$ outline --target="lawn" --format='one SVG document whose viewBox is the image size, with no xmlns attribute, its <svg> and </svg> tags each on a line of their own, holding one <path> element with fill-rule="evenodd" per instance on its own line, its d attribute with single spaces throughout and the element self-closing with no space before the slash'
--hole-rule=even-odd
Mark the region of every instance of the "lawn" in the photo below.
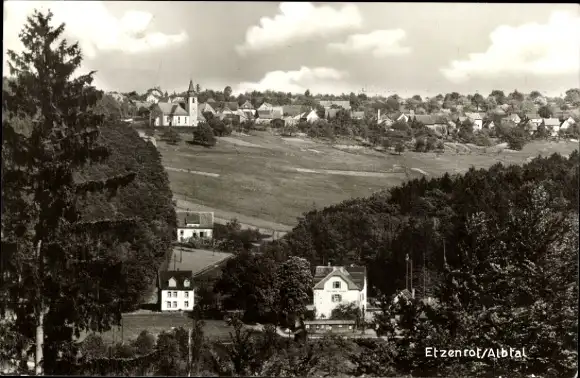
<svg viewBox="0 0 580 378">
<path fill-rule="evenodd" d="M 182 327 L 186 328 L 191 327 L 192 321 L 187 315 L 180 313 L 147 313 L 145 314 L 127 314 L 123 316 L 123 326 L 115 328 L 100 335 L 106 344 L 135 340 L 140 333 L 145 330 L 152 334 L 157 335 L 164 331 L 168 331 L 173 327 Z M 225 321 L 219 320 L 204 320 L 205 324 L 204 329 L 204 336 L 213 339 L 227 339 L 234 328 L 227 325 Z M 83 334 L 80 340 L 84 339 L 87 334 Z"/>
<path fill-rule="evenodd" d="M 232 256 L 232 254 L 230 253 L 209 251 L 209 250 L 194 249 L 181 247 L 174 247 L 172 258 L 168 267 L 169 270 L 178 270 L 182 271 L 187 270 L 191 270 L 194 275 L 208 268 L 216 266 L 223 260 Z"/>
<path fill-rule="evenodd" d="M 491 149 L 487 152 L 474 149 L 471 154 L 448 151 L 444 154 L 405 152 L 401 156 L 391 153 L 381 153 L 365 149 L 347 150 L 323 143 L 295 138 L 282 138 L 267 132 L 255 132 L 250 136 L 232 136 L 220 139 L 214 148 L 207 148 L 191 145 L 184 141 L 177 146 L 171 146 L 159 141 L 163 164 L 167 167 L 171 187 L 175 196 L 216 212 L 216 216 L 247 217 L 269 222 L 291 226 L 296 225 L 296 218 L 315 207 L 322 208 L 350 198 L 367 196 L 377 191 L 398 185 L 410 178 L 420 177 L 425 173 L 429 176 L 439 176 L 446 172 L 461 173 L 473 166 L 477 168 L 487 168 L 498 161 L 507 164 L 523 164 L 528 158 L 558 152 L 566 155 L 579 146 L 575 142 L 534 142 L 526 145 L 523 151 L 505 151 L 498 153 Z M 185 141 L 190 135 L 183 135 Z M 257 225 L 250 220 L 246 223 Z"/>
</svg>

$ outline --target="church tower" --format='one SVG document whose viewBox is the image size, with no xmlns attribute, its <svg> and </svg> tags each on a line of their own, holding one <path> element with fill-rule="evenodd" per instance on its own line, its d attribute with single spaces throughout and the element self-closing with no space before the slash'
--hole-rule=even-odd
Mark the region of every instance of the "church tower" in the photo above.
<svg viewBox="0 0 580 378">
<path fill-rule="evenodd" d="M 197 127 L 198 123 L 198 102 L 197 98 L 195 94 L 194 86 L 192 80 L 190 80 L 189 87 L 187 93 L 187 99 L 186 110 L 189 116 L 189 125 L 192 126 Z"/>
</svg>

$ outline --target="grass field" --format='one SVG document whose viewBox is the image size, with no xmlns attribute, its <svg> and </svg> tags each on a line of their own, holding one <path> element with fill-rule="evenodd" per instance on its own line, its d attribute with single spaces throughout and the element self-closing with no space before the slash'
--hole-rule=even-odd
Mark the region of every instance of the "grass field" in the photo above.
<svg viewBox="0 0 580 378">
<path fill-rule="evenodd" d="M 232 253 L 219 252 L 197 249 L 193 249 L 181 247 L 174 247 L 172 257 L 168 267 L 169 270 L 178 270 L 182 271 L 187 270 L 191 270 L 194 275 L 206 269 L 217 265 L 224 260 L 232 256 Z"/>
<path fill-rule="evenodd" d="M 180 313 L 149 313 L 145 314 L 129 314 L 123 316 L 123 327 L 116 327 L 113 330 L 100 334 L 106 344 L 109 344 L 123 341 L 128 342 L 136 339 L 140 332 L 146 330 L 150 333 L 156 335 L 164 331 L 168 331 L 173 327 L 182 327 L 186 328 L 191 327 L 192 319 Z M 217 320 L 204 320 L 205 324 L 204 329 L 204 336 L 213 339 L 227 339 L 234 328 L 227 325 L 225 321 Z M 83 334 L 80 340 L 85 338 L 87 334 Z"/>
<path fill-rule="evenodd" d="M 250 217 L 247 223 L 256 225 L 251 219 L 260 219 L 263 228 L 269 221 L 273 229 L 280 229 L 279 224 L 292 226 L 296 224 L 296 218 L 314 207 L 319 208 L 338 203 L 348 198 L 367 196 L 374 192 L 400 184 L 410 178 L 420 177 L 425 173 L 429 176 L 438 176 L 446 172 L 461 173 L 473 166 L 477 168 L 486 168 L 497 162 L 508 164 L 523 164 L 528 158 L 558 152 L 566 155 L 578 147 L 578 143 L 568 142 L 532 142 L 521 151 L 499 150 L 490 147 L 487 152 L 480 148 L 468 147 L 471 153 L 456 153 L 450 148 L 445 154 L 405 152 L 401 155 L 379 152 L 367 149 L 350 149 L 298 138 L 282 138 L 267 132 L 256 132 L 250 136 L 232 136 L 220 139 L 215 147 L 210 149 L 181 142 L 177 147 L 158 142 L 163 162 L 168 169 L 171 187 L 176 197 L 215 212 L 217 217 Z M 187 140 L 191 136 L 184 134 L 183 138 Z"/>
</svg>

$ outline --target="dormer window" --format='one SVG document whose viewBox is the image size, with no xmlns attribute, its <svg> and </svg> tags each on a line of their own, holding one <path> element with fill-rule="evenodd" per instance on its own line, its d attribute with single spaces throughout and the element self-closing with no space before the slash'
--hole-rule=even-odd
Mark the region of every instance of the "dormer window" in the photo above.
<svg viewBox="0 0 580 378">
<path fill-rule="evenodd" d="M 333 289 L 340 289 L 341 287 L 341 282 L 339 281 L 334 281 L 333 284 Z"/>
<path fill-rule="evenodd" d="M 190 281 L 187 279 L 185 279 L 184 282 L 184 287 L 190 287 Z"/>
<path fill-rule="evenodd" d="M 168 281 L 168 287 L 176 287 L 176 280 L 174 278 L 170 278 Z"/>
</svg>

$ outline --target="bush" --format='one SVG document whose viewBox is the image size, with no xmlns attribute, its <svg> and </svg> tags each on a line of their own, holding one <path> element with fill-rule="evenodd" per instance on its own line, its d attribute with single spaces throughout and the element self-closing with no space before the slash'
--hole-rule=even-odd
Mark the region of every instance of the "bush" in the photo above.
<svg viewBox="0 0 580 378">
<path fill-rule="evenodd" d="M 417 138 L 415 144 L 415 151 L 418 152 L 425 152 L 426 148 L 426 143 L 425 138 L 421 137 L 419 138 Z"/>
<path fill-rule="evenodd" d="M 437 138 L 433 137 L 428 137 L 430 138 L 427 138 L 425 147 L 426 151 L 431 151 L 435 149 L 436 148 L 437 140 L 438 142 Z"/>
<path fill-rule="evenodd" d="M 170 144 L 176 145 L 177 144 L 181 141 L 181 137 L 179 133 L 174 129 L 172 127 L 168 127 L 163 133 L 160 138 Z"/>
<path fill-rule="evenodd" d="M 119 343 L 112 347 L 112 353 L 113 357 L 118 358 L 131 358 L 135 357 L 136 353 L 136 349 L 131 345 L 129 344 Z"/>
<path fill-rule="evenodd" d="M 405 151 L 405 147 L 403 143 L 401 142 L 400 142 L 396 145 L 395 149 L 395 153 L 396 152 L 400 155 L 401 153 Z"/>
<path fill-rule="evenodd" d="M 146 355 L 154 351 L 155 345 L 155 337 L 146 330 L 143 330 L 136 339 L 133 343 L 134 348 L 136 353 L 140 355 Z"/>
<path fill-rule="evenodd" d="M 107 347 L 104 343 L 101 336 L 94 334 L 89 334 L 81 344 L 81 353 L 85 358 L 92 359 L 96 359 L 106 357 L 107 351 Z"/>
<path fill-rule="evenodd" d="M 519 127 L 516 127 L 506 131 L 501 137 L 503 141 L 508 143 L 508 148 L 515 150 L 522 150 L 529 138 L 529 134 L 526 131 Z"/>
<path fill-rule="evenodd" d="M 487 136 L 482 134 L 477 134 L 479 135 L 474 136 L 473 140 L 474 144 L 475 144 L 478 146 L 488 147 L 492 145 L 491 141 L 490 140 Z"/>
<path fill-rule="evenodd" d="M 207 123 L 203 122 L 198 125 L 198 127 L 194 129 L 193 138 L 193 143 L 201 145 L 207 147 L 211 147 L 216 145 L 216 139 L 212 129 Z"/>
</svg>

